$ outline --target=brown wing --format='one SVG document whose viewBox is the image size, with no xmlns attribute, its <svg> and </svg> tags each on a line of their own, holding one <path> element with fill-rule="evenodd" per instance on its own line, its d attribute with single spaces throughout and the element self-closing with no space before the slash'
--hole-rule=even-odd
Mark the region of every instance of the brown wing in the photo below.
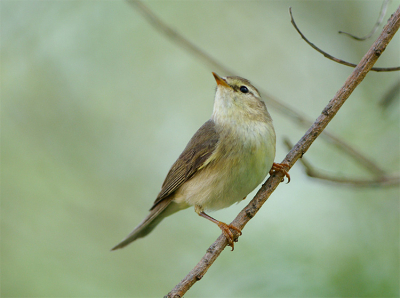
<svg viewBox="0 0 400 298">
<path fill-rule="evenodd" d="M 184 150 L 175 163 L 174 163 L 164 181 L 162 188 L 150 211 L 161 201 L 177 190 L 184 182 L 190 179 L 211 155 L 215 150 L 218 139 L 218 135 L 215 129 L 215 125 L 213 121 L 209 120 L 201 126 L 191 139 Z"/>
</svg>

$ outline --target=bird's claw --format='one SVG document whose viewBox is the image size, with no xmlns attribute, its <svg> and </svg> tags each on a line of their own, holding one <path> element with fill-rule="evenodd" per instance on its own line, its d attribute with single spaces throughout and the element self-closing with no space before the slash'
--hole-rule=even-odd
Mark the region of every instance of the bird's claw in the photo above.
<svg viewBox="0 0 400 298">
<path fill-rule="evenodd" d="M 242 233 L 240 229 L 230 224 L 229 225 L 223 222 L 219 222 L 218 225 L 219 227 L 222 231 L 228 242 L 228 246 L 232 247 L 232 252 L 234 249 L 234 242 L 236 242 L 239 240 L 236 238 L 234 238 L 234 236 L 231 230 L 230 229 L 237 231 L 239 234 L 239 236 L 243 234 Z"/>
<path fill-rule="evenodd" d="M 283 172 L 286 177 L 287 177 L 288 181 L 287 183 L 289 183 L 291 179 L 289 173 L 288 174 L 289 166 L 287 164 L 279 163 L 273 163 L 273 164 L 269 173 L 271 175 L 279 171 Z M 282 182 L 284 181 L 282 178 Z"/>
</svg>

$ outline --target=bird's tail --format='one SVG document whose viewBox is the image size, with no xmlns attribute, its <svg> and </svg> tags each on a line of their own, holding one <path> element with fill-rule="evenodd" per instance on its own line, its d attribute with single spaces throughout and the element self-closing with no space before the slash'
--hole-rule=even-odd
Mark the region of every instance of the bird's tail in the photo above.
<svg viewBox="0 0 400 298">
<path fill-rule="evenodd" d="M 161 201 L 153 208 L 145 219 L 125 238 L 118 244 L 111 249 L 113 251 L 124 247 L 139 238 L 145 237 L 147 235 L 162 221 L 162 219 L 176 212 L 180 209 L 177 204 L 168 198 Z"/>
</svg>

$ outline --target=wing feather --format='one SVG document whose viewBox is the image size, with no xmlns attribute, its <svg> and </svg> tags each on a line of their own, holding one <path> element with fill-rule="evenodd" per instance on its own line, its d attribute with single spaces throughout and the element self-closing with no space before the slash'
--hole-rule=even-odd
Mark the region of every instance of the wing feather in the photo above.
<svg viewBox="0 0 400 298">
<path fill-rule="evenodd" d="M 150 211 L 160 202 L 172 194 L 185 182 L 192 178 L 195 173 L 210 161 L 208 160 L 215 150 L 219 138 L 213 121 L 209 120 L 200 127 L 189 142 L 184 150 L 176 161 L 172 166 L 164 181 L 162 188 Z"/>
</svg>

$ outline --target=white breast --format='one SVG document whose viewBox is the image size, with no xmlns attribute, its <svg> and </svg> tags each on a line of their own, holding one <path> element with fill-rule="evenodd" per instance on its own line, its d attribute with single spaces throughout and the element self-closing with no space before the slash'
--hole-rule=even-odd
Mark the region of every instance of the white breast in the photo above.
<svg viewBox="0 0 400 298">
<path fill-rule="evenodd" d="M 221 134 L 217 147 L 214 153 L 210 158 L 211 162 L 197 173 L 178 190 L 175 197 L 175 201 L 184 205 L 196 205 L 206 210 L 216 210 L 225 208 L 243 199 L 263 181 L 271 168 L 275 155 L 275 133 L 273 127 L 263 122 L 256 122 L 253 126 L 239 127 L 234 131 L 231 130 Z"/>
</svg>

